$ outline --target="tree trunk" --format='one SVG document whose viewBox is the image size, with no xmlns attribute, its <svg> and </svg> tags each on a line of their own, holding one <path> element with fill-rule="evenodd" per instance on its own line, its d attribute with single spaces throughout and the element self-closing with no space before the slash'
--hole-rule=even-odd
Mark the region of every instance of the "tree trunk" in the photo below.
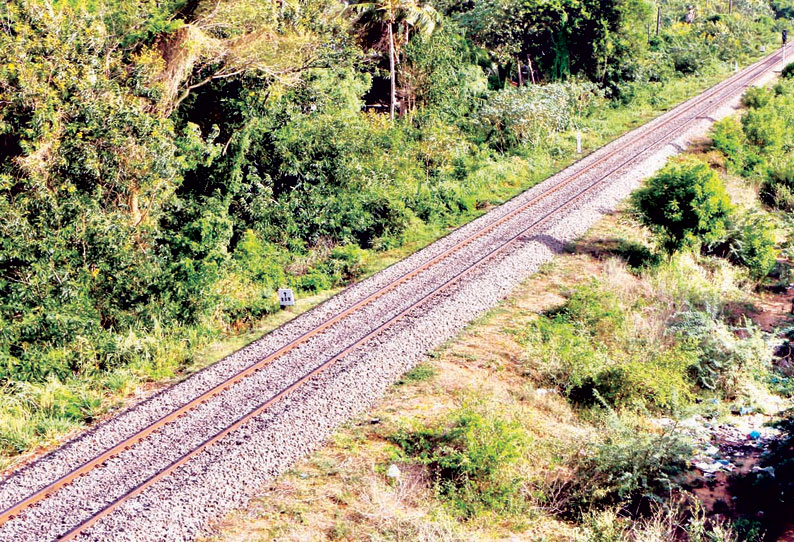
<svg viewBox="0 0 794 542">
<path fill-rule="evenodd" d="M 533 68 L 531 58 L 528 53 L 527 58 L 527 64 L 531 82 L 532 82 L 533 86 L 536 82 Z"/>
<path fill-rule="evenodd" d="M 656 35 L 659 36 L 660 34 L 661 23 L 662 17 L 662 9 L 660 5 L 657 10 L 656 31 Z"/>
<path fill-rule="evenodd" d="M 396 91 L 396 81 L 395 58 L 395 47 L 393 31 L 393 23 L 389 22 L 388 26 L 389 34 L 389 52 L 391 89 L 390 90 L 390 115 L 392 121 L 395 117 Z"/>
<path fill-rule="evenodd" d="M 517 60 L 518 83 L 519 88 L 520 87 L 524 85 L 522 70 L 522 65 L 520 57 L 518 57 Z"/>
</svg>

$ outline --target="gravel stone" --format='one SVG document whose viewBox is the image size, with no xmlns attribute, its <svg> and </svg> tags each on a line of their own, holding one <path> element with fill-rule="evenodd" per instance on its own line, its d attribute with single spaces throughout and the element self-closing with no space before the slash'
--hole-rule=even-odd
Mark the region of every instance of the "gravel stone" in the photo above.
<svg viewBox="0 0 794 542">
<path fill-rule="evenodd" d="M 233 432 L 201 451 L 178 469 L 126 502 L 81 534 L 80 541 L 188 541 L 208 531 L 216 519 L 242 505 L 298 459 L 315 449 L 336 427 L 372 405 L 406 371 L 514 290 L 519 284 L 606 213 L 696 137 L 703 135 L 715 120 L 734 112 L 744 89 L 751 81 L 752 66 L 712 92 L 711 97 L 668 125 L 663 124 L 700 98 L 695 98 L 613 142 L 545 181 L 397 264 L 353 286 L 241 350 L 71 440 L 62 447 L 9 475 L 0 485 L 0 510 L 8 507 L 258 361 L 464 240 L 474 233 L 490 227 L 486 233 L 280 357 L 252 375 L 168 425 L 143 442 L 124 451 L 0 527 L 0 541 L 52 541 L 161 470 L 351 344 L 363 341 L 335 364 Z M 551 187 L 561 187 L 503 223 L 496 222 L 545 193 Z M 771 68 L 752 81 L 763 82 L 773 76 Z M 394 320 L 385 330 L 379 327 Z"/>
</svg>

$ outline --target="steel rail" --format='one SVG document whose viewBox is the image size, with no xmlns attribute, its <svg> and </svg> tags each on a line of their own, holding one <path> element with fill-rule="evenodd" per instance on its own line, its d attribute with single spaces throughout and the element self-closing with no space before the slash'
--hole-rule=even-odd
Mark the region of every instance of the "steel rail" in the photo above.
<svg viewBox="0 0 794 542">
<path fill-rule="evenodd" d="M 232 424 L 210 436 L 196 447 L 173 461 L 164 469 L 154 474 L 107 505 L 87 519 L 60 536 L 58 540 L 64 542 L 75 538 L 81 533 L 123 504 L 139 495 L 149 487 L 172 473 L 202 451 L 236 430 L 300 388 L 313 378 L 333 366 L 342 358 L 372 338 L 390 328 L 410 312 L 416 309 L 460 281 L 464 277 L 479 268 L 482 263 L 495 257 L 512 246 L 517 241 L 531 230 L 548 221 L 563 209 L 572 206 L 588 193 L 594 190 L 607 179 L 665 140 L 671 134 L 667 132 L 601 176 L 575 195 L 546 213 L 523 229 L 467 266 L 464 270 L 449 279 L 421 298 L 370 331 L 259 405 Z M 738 77 L 729 78 L 726 88 L 742 84 L 744 79 L 753 80 L 771 64 L 777 62 L 778 52 L 748 68 Z M 685 110 L 690 111 L 703 101 L 697 101 Z M 665 120 L 661 125 L 665 126 L 680 114 Z M 689 123 L 699 118 L 696 116 L 686 121 Z M 515 216 L 517 210 L 506 216 Z M 470 237 L 465 243 L 472 242 Z M 418 268 L 407 275 L 420 270 Z M 604 162 L 600 160 L 593 165 Z"/>
<path fill-rule="evenodd" d="M 459 242 L 427 262 L 405 273 L 386 285 L 278 349 L 261 360 L 216 385 L 177 409 L 153 422 L 138 432 L 122 441 L 0 513 L 0 526 L 18 515 L 27 508 L 49 497 L 55 492 L 122 452 L 131 448 L 161 429 L 207 401 L 226 391 L 234 385 L 254 374 L 273 361 L 319 334 L 357 310 L 371 303 L 410 279 L 484 236 L 542 200 L 566 187 L 581 176 L 602 164 L 643 138 L 646 134 L 637 134 L 647 128 L 647 124 L 634 130 L 633 138 L 560 182 Z M 670 123 L 720 92 L 725 87 L 733 86 L 737 81 L 735 76 L 712 87 L 698 97 L 682 110 L 659 122 L 660 127 Z M 779 54 L 775 54 L 745 69 L 742 77 L 755 68 L 762 70 Z M 633 137 L 631 131 L 627 136 Z"/>
</svg>

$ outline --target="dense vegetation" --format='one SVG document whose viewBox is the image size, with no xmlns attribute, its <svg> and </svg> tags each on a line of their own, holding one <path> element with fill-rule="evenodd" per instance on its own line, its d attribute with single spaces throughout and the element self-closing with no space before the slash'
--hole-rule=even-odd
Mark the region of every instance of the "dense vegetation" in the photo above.
<svg viewBox="0 0 794 542">
<path fill-rule="evenodd" d="M 520 531 L 522 516 L 534 507 L 578 526 L 585 540 L 621 541 L 644 540 L 774 540 L 791 527 L 792 467 L 792 411 L 777 411 L 792 400 L 791 361 L 775 357 L 790 352 L 791 328 L 765 331 L 751 321 L 760 293 L 784 291 L 790 283 L 791 208 L 773 195 L 787 186 L 777 170 L 791 160 L 787 126 L 793 113 L 792 82 L 785 77 L 772 88 L 750 89 L 743 99 L 748 109 L 742 117 L 728 118 L 713 126 L 713 149 L 673 159 L 631 197 L 623 232 L 601 252 L 613 256 L 589 282 L 574 279 L 562 304 L 529 320 L 510 330 L 524 350 L 516 367 L 527 388 L 514 393 L 509 407 L 468 403 L 432 424 L 412 424 L 391 435 L 401 459 L 425 466 L 444 509 L 459 518 L 496 517 Z M 715 443 L 705 428 L 730 424 L 731 412 L 756 412 L 775 417 L 784 433 L 761 455 L 758 467 L 733 475 L 730 488 L 736 502 L 702 503 L 692 494 L 693 458 L 698 450 Z M 557 393 L 576 416 L 546 419 L 547 411 L 558 413 L 544 398 Z M 551 443 L 534 442 L 531 437 L 544 422 L 555 433 Z M 581 437 L 563 435 L 559 424 L 570 424 Z M 720 487 L 707 479 L 710 488 Z"/>
<path fill-rule="evenodd" d="M 231 1 L 11 0 L 0 6 L 0 279 L 0 379 L 4 386 L 0 447 L 13 454 L 95 415 L 108 393 L 128 390 L 140 380 L 169 377 L 189 360 L 197 348 L 221 333 L 240 329 L 277 308 L 273 290 L 285 284 L 309 293 L 341 284 L 365 273 L 369 254 L 427 240 L 548 174 L 568 158 L 569 130 L 588 129 L 591 145 L 615 135 L 641 112 L 661 109 L 711 75 L 723 73 L 757 55 L 759 45 L 776 43 L 786 8 L 757 1 L 737 2 L 732 14 L 711 4 L 701 6 L 694 22 L 685 23 L 685 3 L 664 3 L 661 33 L 655 34 L 653 6 L 642 0 L 430 2 L 382 0 L 345 7 L 335 0 Z"/>
<path fill-rule="evenodd" d="M 691 430 L 694 419 L 713 427 L 723 424 L 738 405 L 768 414 L 774 414 L 774 393 L 791 385 L 791 380 L 773 366 L 774 339 L 737 313 L 754 300 L 755 282 L 744 267 L 715 256 L 688 250 L 659 259 L 647 258 L 645 266 L 629 266 L 626 262 L 642 245 L 642 232 L 631 222 L 617 235 L 625 241 L 611 250 L 612 257 L 589 283 L 568 282 L 549 270 L 551 284 L 563 283 L 568 297 L 562 305 L 533 318 L 516 308 L 514 328 L 508 330 L 523 348 L 523 355 L 490 371 L 497 373 L 515 371 L 502 385 L 512 385 L 511 392 L 491 395 L 485 389 L 476 401 L 463 395 L 464 406 L 428 423 L 409 422 L 390 436 L 398 448 L 397 460 L 419 464 L 426 468 L 442 509 L 465 524 L 503 524 L 518 531 L 551 518 L 576 526 L 583 540 L 622 542 L 642 540 L 766 540 L 761 536 L 736 536 L 748 532 L 730 524 L 731 516 L 715 520 L 686 489 L 694 451 L 706 445 L 695 438 L 702 429 Z M 781 511 L 791 504 L 788 495 L 769 490 L 778 482 L 787 489 L 788 479 L 771 478 L 764 470 L 745 483 L 749 510 Z M 782 442 L 768 462 L 784 470 L 790 462 L 790 444 Z M 549 534 L 549 540 L 573 538 Z M 764 502 L 752 495 L 768 495 Z M 771 530 L 756 527 L 755 534 Z"/>
</svg>

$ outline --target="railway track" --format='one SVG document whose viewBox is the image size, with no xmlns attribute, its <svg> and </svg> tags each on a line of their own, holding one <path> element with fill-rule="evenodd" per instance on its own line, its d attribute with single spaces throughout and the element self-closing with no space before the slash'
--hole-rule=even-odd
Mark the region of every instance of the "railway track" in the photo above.
<svg viewBox="0 0 794 542">
<path fill-rule="evenodd" d="M 348 364 L 348 360 L 389 342 L 389 333 L 400 335 L 429 307 L 451 297 L 469 282 L 476 283 L 489 269 L 540 236 L 593 199 L 615 179 L 676 138 L 679 133 L 772 68 L 781 57 L 775 53 L 652 121 L 629 133 L 525 193 L 402 262 L 352 288 L 286 327 L 286 331 L 269 335 L 260 345 L 243 349 L 229 363 L 191 377 L 176 390 L 130 409 L 119 417 L 122 429 L 114 428 L 114 420 L 6 479 L 0 487 L 0 540 L 72 540 L 83 536 L 103 541 L 107 536 L 125 539 L 118 529 L 130 518 L 106 522 L 135 500 L 209 453 L 264 416 L 275 421 L 284 402 L 293 408 L 317 390 L 320 379 Z M 101 523 L 108 523 L 108 530 L 92 533 Z"/>
</svg>

